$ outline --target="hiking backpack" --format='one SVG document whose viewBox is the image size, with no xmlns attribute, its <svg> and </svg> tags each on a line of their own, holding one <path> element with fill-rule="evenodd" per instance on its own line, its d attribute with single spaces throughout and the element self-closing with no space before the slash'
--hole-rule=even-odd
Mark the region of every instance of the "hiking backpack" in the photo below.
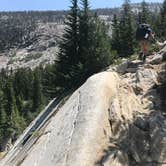
<svg viewBox="0 0 166 166">
<path fill-rule="evenodd" d="M 148 40 L 151 32 L 152 32 L 152 31 L 149 25 L 147 24 L 140 24 L 137 29 L 136 32 L 136 39 L 137 41 L 144 40 Z"/>
</svg>

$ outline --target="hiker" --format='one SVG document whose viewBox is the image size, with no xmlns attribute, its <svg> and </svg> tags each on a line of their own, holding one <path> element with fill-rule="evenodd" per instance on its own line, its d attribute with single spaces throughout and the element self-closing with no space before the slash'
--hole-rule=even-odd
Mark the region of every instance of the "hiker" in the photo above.
<svg viewBox="0 0 166 166">
<path fill-rule="evenodd" d="M 137 29 L 136 32 L 136 39 L 139 43 L 141 51 L 139 54 L 139 59 L 143 61 L 144 63 L 146 59 L 146 55 L 147 57 L 149 53 L 149 48 L 150 40 L 151 42 L 154 38 L 155 33 L 154 33 L 150 27 L 150 25 L 143 23 L 144 24 L 140 24 Z"/>
</svg>

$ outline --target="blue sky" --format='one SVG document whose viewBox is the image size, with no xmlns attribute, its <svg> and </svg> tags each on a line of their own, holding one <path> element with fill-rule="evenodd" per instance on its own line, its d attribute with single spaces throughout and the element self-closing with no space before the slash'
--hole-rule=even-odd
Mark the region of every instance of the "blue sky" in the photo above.
<svg viewBox="0 0 166 166">
<path fill-rule="evenodd" d="M 61 10 L 65 9 L 66 10 L 70 4 L 70 0 L 0 0 L 0 11 L 12 11 L 29 10 Z M 93 8 L 97 8 L 112 7 L 116 7 L 120 6 L 123 2 L 125 0 L 90 0 L 90 6 Z M 162 2 L 165 0 L 146 0 L 146 2 Z M 142 2 L 142 0 L 131 0 L 132 3 L 138 2 Z"/>
</svg>

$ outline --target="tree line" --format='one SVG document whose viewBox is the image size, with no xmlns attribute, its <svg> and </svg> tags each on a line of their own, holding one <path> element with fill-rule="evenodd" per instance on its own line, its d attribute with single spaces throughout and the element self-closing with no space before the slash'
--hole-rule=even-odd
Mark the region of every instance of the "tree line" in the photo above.
<svg viewBox="0 0 166 166">
<path fill-rule="evenodd" d="M 135 31 L 139 24 L 144 23 L 149 24 L 152 28 L 156 34 L 156 39 L 158 39 L 162 41 L 166 40 L 166 28 L 165 30 L 166 24 L 166 1 L 164 1 L 159 13 L 150 12 L 148 4 L 144 0 L 142 1 L 140 10 L 137 14 L 133 13 L 131 9 L 130 0 L 125 0 L 124 4 L 123 5 L 123 9 L 120 15 L 114 14 L 113 20 L 112 23 L 112 31 L 113 29 L 111 43 L 113 51 L 114 50 L 116 50 L 119 57 L 126 57 L 131 55 L 137 51 L 138 47 L 138 46 L 135 39 Z"/>
<path fill-rule="evenodd" d="M 0 20 L 3 19 L 16 19 L 16 18 L 21 20 L 24 21 L 28 19 L 28 20 L 32 19 L 38 22 L 44 22 L 42 23 L 51 22 L 57 22 L 62 19 L 63 21 L 64 19 L 64 17 L 67 13 L 67 11 L 63 10 L 61 11 L 24 11 L 8 12 L 0 12 Z"/>
<path fill-rule="evenodd" d="M 12 144 L 15 141 L 25 128 L 37 115 L 41 110 L 48 100 L 48 98 L 46 94 L 44 96 L 43 82 L 44 78 L 45 77 L 41 77 L 41 73 L 44 76 L 44 72 L 42 68 L 38 67 L 33 71 L 30 69 L 18 69 L 15 73 L 11 72 L 13 71 L 7 72 L 4 70 L 1 71 L 0 76 L 0 151 L 4 151 L 6 147 L 7 141 L 11 140 Z"/>
</svg>

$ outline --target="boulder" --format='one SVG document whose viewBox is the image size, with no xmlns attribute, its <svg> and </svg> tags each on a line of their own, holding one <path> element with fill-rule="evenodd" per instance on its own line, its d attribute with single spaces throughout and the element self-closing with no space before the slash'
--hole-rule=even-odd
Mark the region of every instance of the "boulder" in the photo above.
<svg viewBox="0 0 166 166">
<path fill-rule="evenodd" d="M 116 66 L 115 72 L 116 71 L 117 73 L 124 74 L 125 73 L 127 68 L 128 68 L 128 60 L 124 60 L 120 65 Z"/>
<path fill-rule="evenodd" d="M 158 76 L 156 71 L 152 69 L 141 68 L 140 70 L 137 70 L 136 75 L 136 86 L 142 89 L 142 91 L 146 92 L 149 89 L 158 84 Z"/>
<path fill-rule="evenodd" d="M 151 59 L 149 59 L 151 60 L 147 62 L 154 65 L 155 64 L 160 64 L 163 60 L 163 55 L 161 54 L 155 54 L 155 56 Z"/>
</svg>

